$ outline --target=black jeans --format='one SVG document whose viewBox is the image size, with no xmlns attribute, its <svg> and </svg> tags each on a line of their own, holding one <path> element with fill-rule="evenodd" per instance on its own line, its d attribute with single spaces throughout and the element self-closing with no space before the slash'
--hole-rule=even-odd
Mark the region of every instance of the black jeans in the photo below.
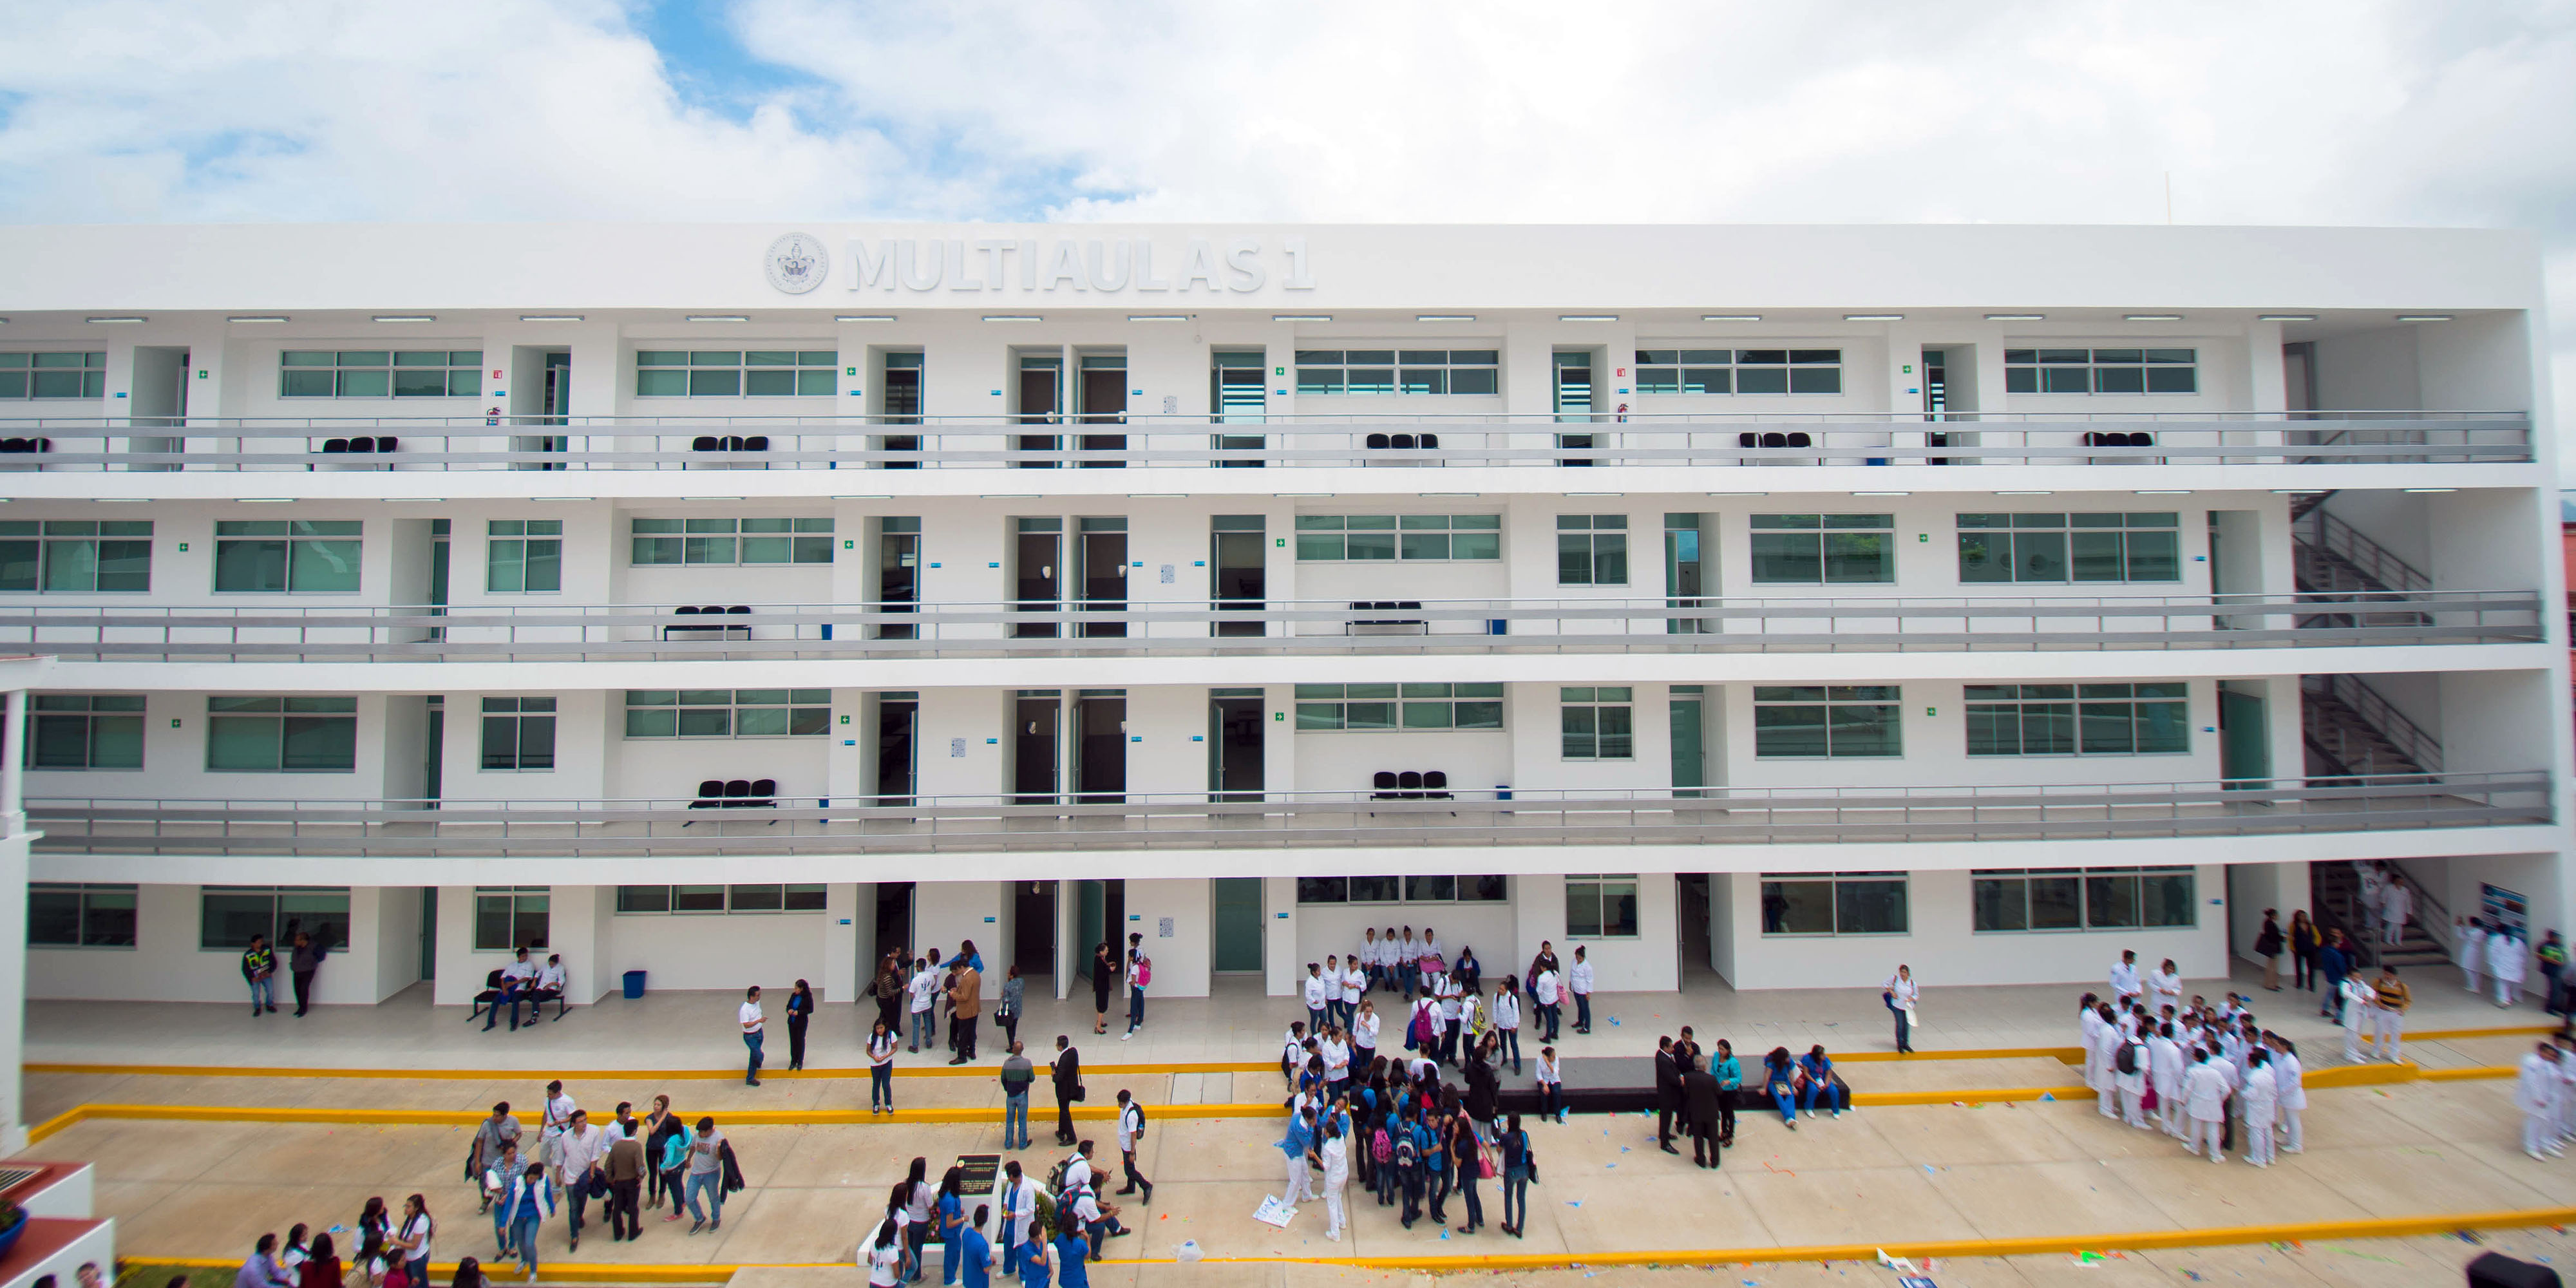
<svg viewBox="0 0 2576 1288">
<path fill-rule="evenodd" d="M 577 1239 L 582 1231 L 590 1198 L 589 1173 L 568 1178 L 565 1188 L 569 1212 L 568 1234 L 571 1238 Z"/>
<path fill-rule="evenodd" d="M 613 1240 L 622 1237 L 630 1240 L 640 1236 L 640 1217 L 639 1192 L 642 1182 L 635 1180 L 612 1182 L 607 1205 Z"/>
<path fill-rule="evenodd" d="M 1072 1102 L 1069 1096 L 1069 1089 L 1059 1087 L 1057 1091 L 1058 1115 L 1057 1136 L 1062 1143 L 1070 1144 L 1076 1139 L 1070 1109 Z"/>
<path fill-rule="evenodd" d="M 1005 1035 L 1004 1049 L 1006 1053 L 1011 1045 L 1018 1042 L 1017 1033 L 1020 1016 L 1016 1013 L 1010 1014 L 997 1014 L 996 1018 Z"/>
<path fill-rule="evenodd" d="M 958 1055 L 969 1062 L 976 1059 L 977 1035 L 980 1016 L 968 1016 L 953 1018 L 954 1038 L 952 1045 Z"/>
<path fill-rule="evenodd" d="M 1124 1171 L 1124 1188 L 1117 1192 L 1123 1194 L 1141 1188 L 1149 1198 L 1153 1187 L 1151 1181 L 1142 1174 L 1137 1164 L 1135 1151 L 1131 1149 L 1122 1151 Z"/>
<path fill-rule="evenodd" d="M 2316 986 L 2318 974 L 2313 953 L 2302 953 L 2294 957 L 2294 987 L 2303 990 L 2313 991 Z"/>
<path fill-rule="evenodd" d="M 801 1069 L 804 1065 L 807 1028 L 810 1018 L 801 1012 L 789 1016 L 787 1022 L 790 1050 L 790 1070 Z"/>
</svg>

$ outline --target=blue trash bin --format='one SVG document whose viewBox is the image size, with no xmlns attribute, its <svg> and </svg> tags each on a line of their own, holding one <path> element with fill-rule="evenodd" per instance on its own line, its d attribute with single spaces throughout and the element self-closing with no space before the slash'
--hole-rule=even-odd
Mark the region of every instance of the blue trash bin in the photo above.
<svg viewBox="0 0 2576 1288">
<path fill-rule="evenodd" d="M 646 981 L 646 972 L 642 970 L 625 971 L 622 976 L 623 990 L 623 997 L 628 1000 L 635 1000 L 644 997 Z"/>
</svg>

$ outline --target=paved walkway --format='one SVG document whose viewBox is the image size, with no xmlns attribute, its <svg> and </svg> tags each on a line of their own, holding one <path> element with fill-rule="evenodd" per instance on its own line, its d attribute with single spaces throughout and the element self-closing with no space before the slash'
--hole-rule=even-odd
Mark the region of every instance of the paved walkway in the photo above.
<svg viewBox="0 0 2576 1288">
<path fill-rule="evenodd" d="M 300 1021 L 285 1012 L 253 1019 L 246 1004 L 30 1001 L 26 1008 L 25 1059 L 31 1063 L 166 1064 L 348 1068 L 583 1070 L 740 1069 L 744 1054 L 735 1023 L 738 994 L 673 992 L 628 1002 L 614 996 L 513 1034 L 504 1027 L 485 1033 L 463 1008 L 430 1006 L 428 985 L 418 985 L 377 1006 L 319 1007 Z M 1599 994 L 1593 1034 L 1560 1033 L 1559 1051 L 1568 1058 L 1649 1054 L 1656 1035 L 1693 1024 L 1704 1042 L 1727 1037 L 1741 1053 L 1822 1043 L 1836 1053 L 1892 1050 L 1889 1016 L 1874 988 L 1737 992 L 1705 975 L 1687 992 Z M 1033 1055 L 1043 1055 L 1057 1034 L 1070 1034 L 1090 1068 L 1126 1063 L 1164 1068 L 1187 1062 L 1274 1065 L 1287 1024 L 1305 1017 L 1299 1000 L 1261 996 L 1251 982 L 1225 981 L 1211 998 L 1153 1000 L 1144 1030 L 1122 1042 L 1123 1021 L 1113 1016 L 1110 1034 L 1092 1035 L 1088 1000 L 1036 1003 L 1020 1032 Z M 2076 1041 L 2075 1000 L 2086 984 L 1942 988 L 1936 976 L 1922 997 L 1918 1050 L 2071 1046 Z M 2550 1022 L 2531 1002 L 2510 1013 L 2464 991 L 2456 968 L 2438 967 L 2407 973 L 2418 1001 L 2409 1026 L 2429 1030 Z M 2261 1020 L 2306 1045 L 2321 1037 L 2340 1047 L 2340 1031 L 2315 1016 L 2315 994 L 2260 992 L 2259 973 L 2249 968 L 2236 980 L 2189 980 L 2187 992 L 2218 998 L 2231 989 L 2253 993 Z M 811 1026 L 808 1066 L 857 1070 L 873 1007 L 825 1004 Z M 771 1068 L 785 1068 L 788 1045 L 774 992 L 768 1052 Z M 1372 996 L 1397 1013 L 1387 1018 L 1382 1050 L 1400 1047 L 1401 998 L 1381 992 Z M 982 1025 L 981 1064 L 998 1066 L 1002 1053 L 998 1028 L 988 1020 Z M 946 1057 L 899 1055 L 899 1068 Z M 1537 1056 L 1525 1030 L 1524 1055 Z"/>
<path fill-rule="evenodd" d="M 1282 1185 L 1274 1119 L 1157 1120 L 1140 1161 L 1158 1185 L 1154 1207 L 1133 1210 L 1141 1235 L 1111 1243 L 1115 1260 L 1168 1258 L 1185 1238 L 1219 1257 L 1314 1257 L 1784 1247 L 1861 1242 L 2026 1238 L 2540 1208 L 2576 1203 L 2576 1170 L 2520 1156 L 2508 1082 L 2479 1081 L 2316 1090 L 2308 1122 L 2309 1151 L 2266 1170 L 2192 1159 L 2165 1136 L 2122 1128 L 2082 1102 L 1871 1108 L 1786 1129 L 1775 1119 L 1748 1114 L 1723 1170 L 1705 1173 L 1655 1151 L 1651 1116 L 1596 1116 L 1532 1127 L 1542 1180 L 1533 1190 L 1528 1239 L 1456 1235 L 1426 1221 L 1410 1230 L 1356 1191 L 1354 1232 L 1337 1244 L 1323 1239 L 1321 1207 L 1306 1205 L 1286 1231 L 1253 1222 L 1252 1208 Z M 460 1175 L 468 1128 L 87 1121 L 63 1130 L 35 1152 L 96 1162 L 99 1212 L 119 1218 L 121 1251 L 140 1256 L 224 1256 L 300 1219 L 321 1228 L 350 1222 L 365 1198 L 421 1192 L 444 1218 L 438 1256 L 487 1255 L 492 1237 Z M 996 1125 L 885 1125 L 840 1127 L 742 1126 L 732 1131 L 751 1188 L 730 1203 L 722 1232 L 692 1237 L 655 1218 L 641 1242 L 613 1244 L 595 1236 L 569 1256 L 561 1217 L 549 1223 L 539 1245 L 547 1260 L 655 1265 L 843 1262 L 915 1154 L 934 1162 L 999 1147 Z M 1485 1186 L 1487 1220 L 1499 1219 L 1499 1193 Z"/>
</svg>

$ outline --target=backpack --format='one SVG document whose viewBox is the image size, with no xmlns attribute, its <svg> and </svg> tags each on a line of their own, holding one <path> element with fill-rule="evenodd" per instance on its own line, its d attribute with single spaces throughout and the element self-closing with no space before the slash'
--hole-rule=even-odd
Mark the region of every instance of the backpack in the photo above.
<svg viewBox="0 0 2576 1288">
<path fill-rule="evenodd" d="M 1374 1161 L 1380 1164 L 1388 1163 L 1392 1157 L 1392 1145 L 1387 1131 L 1383 1125 L 1375 1131 L 1370 1153 Z"/>
<path fill-rule="evenodd" d="M 1392 1162 L 1401 1171 L 1417 1170 L 1419 1166 L 1419 1153 L 1412 1133 L 1408 1130 L 1393 1145 Z"/>
<path fill-rule="evenodd" d="M 2123 1043 L 2114 1057 L 2115 1067 L 2118 1073 L 2132 1076 L 2138 1072 L 2137 1043 Z"/>
<path fill-rule="evenodd" d="M 1408 1032 L 1408 1048 L 1419 1048 L 1433 1039 L 1433 1023 L 1431 1019 L 1432 1008 L 1424 1007 L 1415 1010 Z"/>
<path fill-rule="evenodd" d="M 1140 953 L 1135 960 L 1134 982 L 1137 987 L 1144 987 L 1150 985 L 1152 975 L 1150 959 Z"/>
</svg>

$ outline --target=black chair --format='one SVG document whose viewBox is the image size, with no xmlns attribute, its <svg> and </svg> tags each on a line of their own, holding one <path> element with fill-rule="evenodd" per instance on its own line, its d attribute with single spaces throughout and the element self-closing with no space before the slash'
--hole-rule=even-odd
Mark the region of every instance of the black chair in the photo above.
<svg viewBox="0 0 2576 1288">
<path fill-rule="evenodd" d="M 1437 449 L 1440 445 L 1436 434 L 1425 433 L 1419 436 L 1419 446 L 1423 449 Z"/>
<path fill-rule="evenodd" d="M 1367 449 L 1386 449 L 1390 447 L 1390 436 L 1383 433 L 1369 433 L 1364 440 Z"/>
<path fill-rule="evenodd" d="M 1394 771 L 1375 771 L 1372 780 L 1372 793 L 1370 799 L 1375 800 L 1400 799 L 1396 790 L 1399 784 L 1399 777 Z"/>
<path fill-rule="evenodd" d="M 722 441 L 722 449 L 729 452 L 744 450 L 744 438 L 740 436 L 732 436 L 728 435 Z"/>
<path fill-rule="evenodd" d="M 325 440 L 320 451 L 326 454 L 342 454 L 350 451 L 350 440 L 343 438 L 333 438 Z"/>
<path fill-rule="evenodd" d="M 531 990 L 528 996 L 532 1006 L 530 1018 L 531 1024 L 537 1016 L 542 1014 L 542 1007 L 548 1002 L 553 1002 L 557 1007 L 557 1012 L 551 1019 L 558 1023 L 563 1016 L 568 1003 L 564 990 L 546 989 Z"/>
<path fill-rule="evenodd" d="M 2087 431 L 2083 437 L 2083 443 L 2086 447 L 2108 445 L 2107 440 L 2109 436 L 2102 432 L 2096 431 Z"/>
<path fill-rule="evenodd" d="M 733 605 L 725 610 L 727 615 L 749 615 L 752 611 L 749 605 Z"/>
<path fill-rule="evenodd" d="M 689 809 L 713 808 L 721 806 L 724 797 L 726 784 L 721 780 L 702 780 L 698 787 L 696 799 L 689 805 Z"/>
<path fill-rule="evenodd" d="M 728 780 L 724 786 L 724 807 L 729 808 L 742 807 L 748 804 L 751 793 L 751 783 L 747 780 Z"/>
<path fill-rule="evenodd" d="M 469 1022 L 482 1017 L 486 1010 L 495 1007 L 503 995 L 502 982 L 503 969 L 496 968 L 487 972 L 485 988 L 473 996 L 468 1018 Z"/>
<path fill-rule="evenodd" d="M 1738 447 L 1743 448 L 1753 448 L 1760 445 L 1760 439 L 1757 433 L 1750 431 L 1738 433 Z"/>
<path fill-rule="evenodd" d="M 1445 771 L 1425 771 L 1421 777 L 1426 797 L 1430 799 L 1446 800 L 1454 799 L 1453 795 L 1448 789 L 1449 784 Z"/>
<path fill-rule="evenodd" d="M 2152 433 L 2143 432 L 2134 432 L 2127 435 L 2128 446 L 2153 447 L 2157 441 Z"/>
<path fill-rule="evenodd" d="M 380 453 L 391 453 L 397 450 L 399 439 L 394 436 L 379 436 L 376 441 L 376 450 Z"/>
<path fill-rule="evenodd" d="M 1788 443 L 1787 436 L 1781 432 L 1763 432 L 1760 437 L 1760 446 L 1767 448 L 1787 447 Z"/>
<path fill-rule="evenodd" d="M 776 780 L 768 779 L 755 780 L 750 784 L 749 799 L 744 803 L 748 806 L 757 807 L 776 808 L 777 785 Z"/>
<path fill-rule="evenodd" d="M 1805 448 L 1813 445 L 1811 436 L 1804 432 L 1791 432 L 1786 435 L 1786 445 L 1795 448 Z"/>
<path fill-rule="evenodd" d="M 698 452 L 709 452 L 721 450 L 722 444 L 719 438 L 712 436 L 698 436 L 692 439 L 691 450 Z"/>
<path fill-rule="evenodd" d="M 1399 776 L 1399 791 L 1397 796 L 1401 799 L 1423 799 L 1424 776 L 1418 771 L 1403 771 Z"/>
<path fill-rule="evenodd" d="M 372 454 L 376 448 L 376 440 L 370 436 L 361 436 L 351 438 L 349 450 L 354 453 L 367 453 Z"/>
<path fill-rule="evenodd" d="M 1409 434 L 1396 434 L 1391 436 L 1389 445 L 1394 449 L 1414 449 L 1417 444 L 1416 436 Z"/>
<path fill-rule="evenodd" d="M 771 442 L 767 436 L 748 436 L 743 439 L 739 450 L 762 452 L 769 450 Z"/>
</svg>

